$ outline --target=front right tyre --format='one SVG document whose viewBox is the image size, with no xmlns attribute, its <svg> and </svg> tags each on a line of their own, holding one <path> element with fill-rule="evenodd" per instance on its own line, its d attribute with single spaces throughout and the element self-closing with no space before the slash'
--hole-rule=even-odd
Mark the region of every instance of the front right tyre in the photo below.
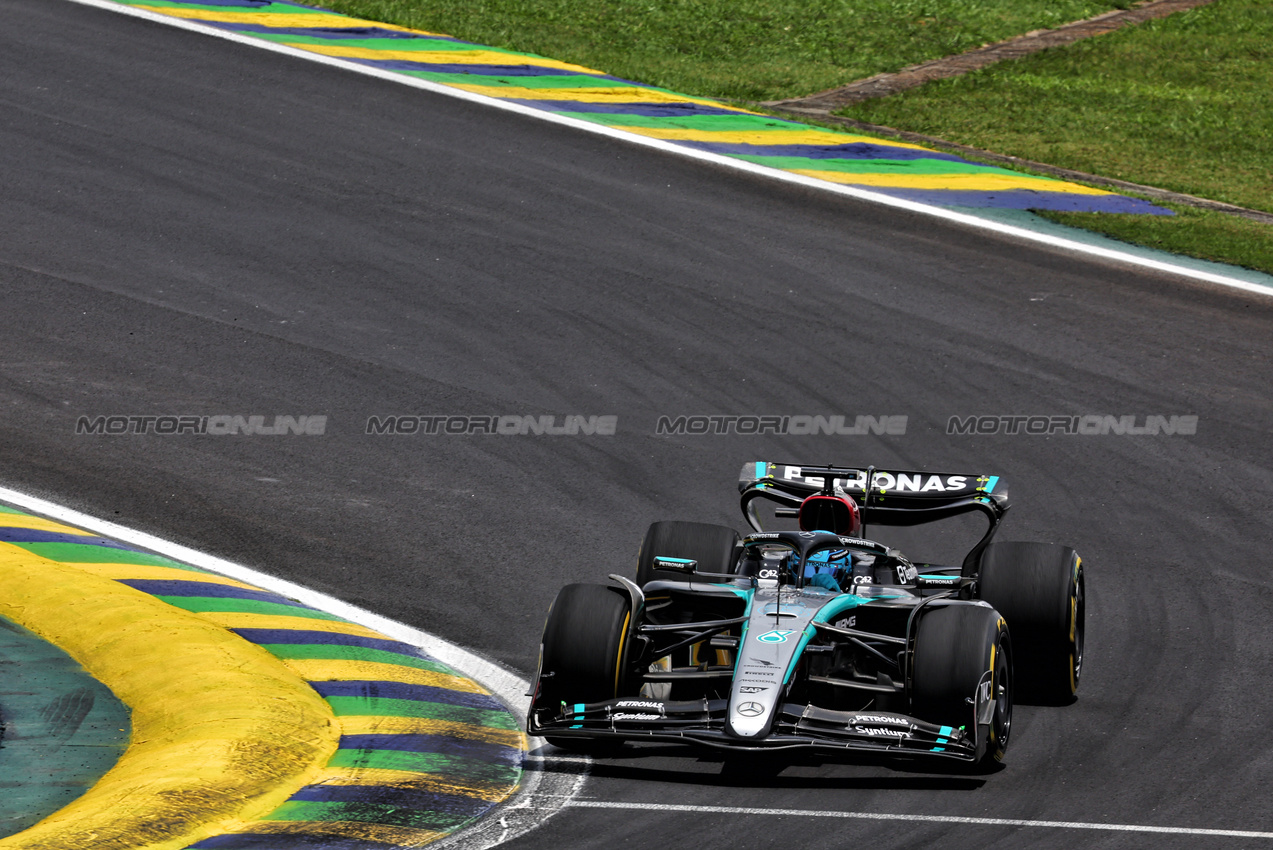
<svg viewBox="0 0 1273 850">
<path fill-rule="evenodd" d="M 686 574 L 654 568 L 655 557 L 679 558 L 697 561 L 699 570 L 708 573 L 728 573 L 733 571 L 741 538 L 734 529 L 719 525 L 681 521 L 661 521 L 651 524 L 644 538 L 638 555 L 637 584 L 642 587 L 652 580 L 686 580 Z M 709 578 L 704 581 L 723 581 Z"/>
<path fill-rule="evenodd" d="M 626 695 L 630 689 L 626 670 L 631 607 L 628 597 L 613 587 L 590 584 L 571 584 L 562 588 L 552 606 L 543 631 L 537 704 L 554 710 L 563 704 L 580 704 L 598 702 Z M 597 748 L 597 743 L 583 739 L 550 736 L 546 739 L 555 746 L 578 751 L 590 751 Z"/>
<path fill-rule="evenodd" d="M 631 613 L 629 601 L 625 595 L 610 586 L 588 584 L 571 584 L 562 588 L 552 606 L 543 633 L 541 668 L 541 693 L 572 703 L 589 703 L 615 698 L 623 694 L 625 685 L 624 667 L 627 647 L 626 640 Z"/>
<path fill-rule="evenodd" d="M 994 609 L 984 605 L 964 603 L 928 608 L 922 612 L 916 631 L 911 680 L 912 711 L 915 717 L 938 725 L 961 728 L 977 737 L 977 762 L 988 766 L 1003 759 L 1010 738 L 1013 706 L 1013 647 L 1004 618 Z M 987 723 L 978 723 L 977 712 L 980 691 L 994 703 Z"/>
</svg>

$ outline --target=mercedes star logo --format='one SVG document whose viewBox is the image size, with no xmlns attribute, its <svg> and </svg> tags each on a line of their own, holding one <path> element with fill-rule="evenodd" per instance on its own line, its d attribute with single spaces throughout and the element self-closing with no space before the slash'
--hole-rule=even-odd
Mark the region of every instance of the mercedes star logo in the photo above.
<svg viewBox="0 0 1273 850">
<path fill-rule="evenodd" d="M 747 717 L 753 717 L 758 716 L 764 712 L 763 706 L 755 702 L 746 702 L 737 707 L 737 713 Z"/>
</svg>

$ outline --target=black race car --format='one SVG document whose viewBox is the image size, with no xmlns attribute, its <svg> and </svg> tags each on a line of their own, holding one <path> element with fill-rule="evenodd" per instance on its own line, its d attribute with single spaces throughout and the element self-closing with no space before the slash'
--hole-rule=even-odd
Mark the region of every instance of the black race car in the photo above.
<svg viewBox="0 0 1273 850">
<path fill-rule="evenodd" d="M 745 464 L 739 482 L 742 511 L 755 532 L 742 538 L 729 527 L 689 522 L 656 522 L 649 528 L 639 554 L 635 579 L 611 574 L 614 585 L 574 584 L 562 588 L 547 617 L 527 729 L 565 748 L 607 740 L 670 742 L 752 751 L 793 749 L 906 755 L 984 764 L 1002 759 L 1010 738 L 1014 692 L 1057 704 L 1073 700 L 1083 668 L 1084 582 L 1081 560 L 1072 548 L 1051 544 L 991 541 L 1009 505 L 1005 483 L 997 476 L 757 463 Z M 862 536 L 864 525 L 911 526 L 966 514 L 983 515 L 989 528 L 958 565 L 913 562 L 898 551 Z M 799 530 L 764 532 L 757 506 L 771 501 L 775 516 L 798 519 Z"/>
</svg>

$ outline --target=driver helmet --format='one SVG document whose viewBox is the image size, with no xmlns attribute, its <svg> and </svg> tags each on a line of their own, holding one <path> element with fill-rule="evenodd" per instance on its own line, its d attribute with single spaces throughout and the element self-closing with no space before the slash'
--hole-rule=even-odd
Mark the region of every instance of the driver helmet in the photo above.
<svg viewBox="0 0 1273 850">
<path fill-rule="evenodd" d="M 854 500 L 847 497 L 818 494 L 807 497 L 801 504 L 798 513 L 799 528 L 803 531 L 828 531 L 844 536 L 852 536 L 858 534 L 860 527 L 860 512 Z"/>
</svg>

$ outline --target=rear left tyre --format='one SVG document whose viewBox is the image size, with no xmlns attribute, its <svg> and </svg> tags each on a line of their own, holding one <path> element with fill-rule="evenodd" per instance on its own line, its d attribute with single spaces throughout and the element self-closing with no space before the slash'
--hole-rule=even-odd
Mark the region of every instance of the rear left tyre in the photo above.
<svg viewBox="0 0 1273 850">
<path fill-rule="evenodd" d="M 1085 630 L 1084 576 L 1081 560 L 1073 548 L 1050 544 L 1023 542 L 1005 542 L 988 545 L 980 558 L 979 596 L 1006 617 L 1013 636 L 1019 689 L 1022 699 L 1047 704 L 1067 704 L 1075 699 L 1082 672 Z"/>
</svg>

